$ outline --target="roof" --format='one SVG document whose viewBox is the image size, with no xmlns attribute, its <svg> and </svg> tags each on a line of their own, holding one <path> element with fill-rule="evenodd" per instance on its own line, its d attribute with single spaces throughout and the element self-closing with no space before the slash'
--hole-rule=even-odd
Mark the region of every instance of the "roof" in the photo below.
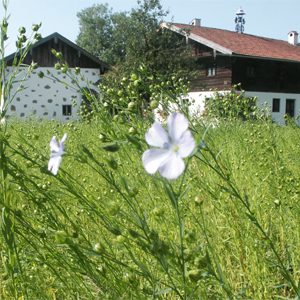
<svg viewBox="0 0 300 300">
<path fill-rule="evenodd" d="M 48 36 L 43 38 L 37 42 L 32 45 L 32 49 L 33 49 L 41 45 L 46 43 L 51 40 L 56 38 L 60 40 L 71 47 L 79 51 L 83 54 L 89 58 L 97 64 L 102 66 L 106 68 L 108 68 L 108 65 L 104 62 L 100 60 L 95 56 L 91 54 L 87 51 L 76 44 L 69 40 L 63 36 L 56 32 L 54 32 L 54 33 Z M 14 58 L 15 54 L 16 53 L 13 53 L 4 58 L 7 62 L 8 61 Z"/>
<path fill-rule="evenodd" d="M 199 43 L 203 44 L 223 54 L 234 55 L 238 55 L 263 58 L 294 61 L 295 62 L 300 62 L 300 46 L 290 44 L 286 41 L 247 34 L 243 33 L 243 34 L 228 30 L 183 24 L 175 23 L 163 23 L 162 27 L 168 28 L 173 31 L 185 35 Z"/>
</svg>

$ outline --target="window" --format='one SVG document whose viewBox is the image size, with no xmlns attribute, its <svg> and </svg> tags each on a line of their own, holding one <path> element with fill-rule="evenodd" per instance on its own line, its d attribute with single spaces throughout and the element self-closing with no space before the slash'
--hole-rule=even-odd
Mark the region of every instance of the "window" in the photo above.
<svg viewBox="0 0 300 300">
<path fill-rule="evenodd" d="M 216 67 L 214 66 L 209 66 L 211 67 L 207 67 L 207 76 L 210 77 L 217 75 L 216 74 Z"/>
<path fill-rule="evenodd" d="M 247 77 L 251 78 L 255 77 L 255 68 L 252 66 L 247 66 L 246 73 Z"/>
<path fill-rule="evenodd" d="M 272 108 L 272 112 L 280 112 L 280 99 L 278 98 L 273 98 Z"/>
<path fill-rule="evenodd" d="M 293 118 L 295 115 L 295 99 L 286 99 L 286 115 L 288 115 L 288 116 Z"/>
<path fill-rule="evenodd" d="M 68 116 L 72 115 L 72 105 L 62 105 L 62 112 L 63 116 Z"/>
</svg>

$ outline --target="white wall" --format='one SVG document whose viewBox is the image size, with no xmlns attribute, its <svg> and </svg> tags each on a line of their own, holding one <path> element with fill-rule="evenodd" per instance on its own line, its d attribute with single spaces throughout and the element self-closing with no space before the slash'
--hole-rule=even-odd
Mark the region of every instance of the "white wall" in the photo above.
<svg viewBox="0 0 300 300">
<path fill-rule="evenodd" d="M 281 93 L 257 92 L 247 91 L 246 96 L 254 97 L 255 95 L 257 98 L 257 105 L 262 108 L 267 108 L 267 109 L 271 115 L 273 121 L 281 125 L 285 125 L 285 121 L 284 117 L 286 113 L 286 99 L 295 99 L 295 119 L 298 125 L 300 125 L 300 94 L 288 93 Z M 272 108 L 273 98 L 279 98 L 280 100 L 280 112 L 272 112 Z"/>
<path fill-rule="evenodd" d="M 213 97 L 215 93 L 215 91 L 202 91 L 198 92 L 192 92 L 188 93 L 191 103 L 192 103 L 190 107 L 190 113 L 195 116 L 199 116 L 204 112 L 205 108 L 205 103 L 206 99 Z M 219 93 L 227 93 L 230 91 L 219 91 Z"/>
<path fill-rule="evenodd" d="M 21 82 L 25 75 L 26 69 L 20 72 L 14 84 L 11 92 L 11 96 L 15 93 L 22 83 L 24 89 L 18 92 L 12 101 L 8 105 L 7 115 L 23 119 L 27 117 L 32 117 L 46 119 L 54 119 L 60 121 L 74 120 L 79 118 L 77 113 L 82 100 L 81 94 L 68 76 L 60 71 L 53 68 L 43 67 L 39 67 L 30 74 L 24 82 Z M 93 84 L 100 80 L 100 70 L 83 68 L 80 73 L 76 77 L 80 87 L 89 87 L 97 90 L 97 87 Z M 63 105 L 72 105 L 72 114 L 68 116 L 63 115 Z M 12 67 L 7 67 L 6 69 L 8 76 L 12 71 Z M 45 78 L 40 78 L 38 75 L 41 71 L 45 74 Z M 71 88 L 66 85 L 74 86 L 74 88 Z M 74 69 L 71 69 L 74 75 L 75 74 Z M 52 76 L 56 77 L 58 79 L 54 79 Z M 65 85 L 59 81 L 65 82 Z"/>
<path fill-rule="evenodd" d="M 246 91 L 244 96 L 253 97 L 257 97 L 257 103 L 258 107 L 264 109 L 270 113 L 273 121 L 281 125 L 285 125 L 285 121 L 284 117 L 286 113 L 285 107 L 286 103 L 286 99 L 295 99 L 295 119 L 298 125 L 300 125 L 300 94 L 284 93 L 259 92 L 252 91 Z M 190 92 L 189 95 L 190 98 L 193 103 L 191 106 L 190 110 L 193 115 L 201 115 L 205 108 L 205 99 L 209 98 L 214 96 L 214 92 L 210 91 L 202 91 L 200 92 Z M 273 98 L 280 98 L 280 112 L 272 112 L 272 108 Z M 230 91 L 220 91 L 220 93 L 225 93 Z"/>
</svg>

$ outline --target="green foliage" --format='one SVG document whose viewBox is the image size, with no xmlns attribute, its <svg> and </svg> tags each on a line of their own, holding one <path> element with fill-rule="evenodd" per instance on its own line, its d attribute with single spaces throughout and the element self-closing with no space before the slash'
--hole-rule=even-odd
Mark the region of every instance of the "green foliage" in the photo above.
<svg viewBox="0 0 300 300">
<path fill-rule="evenodd" d="M 2 210 L 0 284 L 0 298 L 52 299 L 56 298 L 71 299 L 78 295 L 82 298 L 100 299 L 147 299 L 152 298 L 189 299 L 261 299 L 281 297 L 295 298 L 297 289 L 292 283 L 298 280 L 300 250 L 299 223 L 299 160 L 300 150 L 298 146 L 299 129 L 294 127 L 281 128 L 271 123 L 253 123 L 233 121 L 206 132 L 205 139 L 206 146 L 190 160 L 187 172 L 183 178 L 169 184 L 159 178 L 145 173 L 141 163 L 141 156 L 146 147 L 143 135 L 151 123 L 147 120 L 132 119 L 131 125 L 118 123 L 103 115 L 89 123 L 15 122 L 8 127 L 9 136 L 3 137 L 8 147 L 6 153 L 7 179 L 1 183 L 7 187 L 0 201 Z M 67 149 L 58 176 L 54 177 L 46 169 L 48 158 L 48 144 L 52 135 L 61 136 L 64 132 L 68 132 Z M 205 130 L 200 124 L 194 123 L 194 135 L 199 139 Z M 129 126 L 134 126 L 136 132 L 132 135 L 128 133 Z"/>
<path fill-rule="evenodd" d="M 0 115 L 1 125 L 5 122 L 5 118 L 6 112 L 8 108 L 8 104 L 15 98 L 15 94 L 11 93 L 13 82 L 15 82 L 15 84 L 19 84 L 19 89 L 22 89 L 22 85 L 24 81 L 27 77 L 33 70 L 37 68 L 37 63 L 33 62 L 28 66 L 24 65 L 23 61 L 29 52 L 30 49 L 34 43 L 40 40 L 41 36 L 38 31 L 42 24 L 33 24 L 32 32 L 27 38 L 26 34 L 26 30 L 23 26 L 19 28 L 19 34 L 16 41 L 16 51 L 10 65 L 14 67 L 10 72 L 6 71 L 7 63 L 5 56 L 6 43 L 8 42 L 8 36 L 7 36 L 9 16 L 7 14 L 7 9 L 8 1 L 3 0 L 2 5 L 4 9 L 4 16 L 0 24 Z"/>
<path fill-rule="evenodd" d="M 141 116 L 148 113 L 148 108 L 156 108 L 159 104 L 164 107 L 167 114 L 169 103 L 181 101 L 186 94 L 190 78 L 194 77 L 194 71 L 197 67 L 196 58 L 191 55 L 191 50 L 184 38 L 169 31 L 160 29 L 159 24 L 167 14 L 163 9 L 159 0 L 144 0 L 138 2 L 138 6 L 129 12 L 114 13 L 107 5 L 95 5 L 82 11 L 78 15 L 80 22 L 80 33 L 76 42 L 84 48 L 90 51 L 101 59 L 113 65 L 109 72 L 103 76 L 101 87 L 101 98 L 93 96 L 89 101 L 93 107 L 93 111 L 99 111 L 104 108 L 115 114 L 137 113 Z M 89 110 L 84 107 L 83 116 Z"/>
<path fill-rule="evenodd" d="M 300 297 L 299 281 L 300 249 L 299 221 L 300 213 L 299 128 L 290 125 L 284 128 L 260 120 L 240 122 L 240 110 L 247 111 L 248 99 L 243 105 L 239 103 L 225 116 L 232 121 L 209 130 L 196 120 L 190 125 L 198 145 L 192 158 L 188 159 L 185 173 L 175 181 L 169 182 L 157 175 L 151 176 L 144 171 L 140 157 L 146 149 L 145 133 L 153 121 L 151 111 L 165 100 L 167 104 L 188 92 L 185 80 L 174 74 L 170 79 L 152 71 L 149 66 L 139 65 L 118 81 L 114 75 L 108 75 L 102 84 L 104 95 L 99 99 L 88 90 L 81 91 L 87 96 L 86 108 L 96 114 L 86 122 L 63 123 L 29 120 L 21 122 L 12 120 L 4 126 L 0 126 L 0 230 L 0 299 L 278 299 L 296 299 Z M 53 135 L 61 136 L 67 132 L 66 151 L 58 175 L 54 176 L 47 170 L 49 142 Z M 59 52 L 53 51 L 58 60 L 56 67 L 69 76 L 81 75 L 77 68 L 74 75 Z M 6 100 L 10 85 L 4 85 L 2 76 L 1 100 Z M 180 98 L 176 104 L 178 110 L 186 110 Z M 233 93 L 228 99 L 238 100 L 238 95 Z M 17 56 L 15 67 L 22 63 Z M 19 34 L 25 35 L 22 27 Z"/>
<path fill-rule="evenodd" d="M 144 0 L 138 2 L 138 6 L 129 12 L 113 13 L 111 9 L 106 5 L 99 4 L 84 10 L 78 13 L 80 28 L 80 32 L 76 42 L 81 46 L 108 63 L 117 66 L 117 72 L 124 70 L 125 73 L 136 69 L 141 65 L 145 65 L 154 74 L 172 74 L 180 72 L 179 76 L 187 77 L 191 75 L 195 64 L 195 58 L 190 55 L 190 49 L 183 37 L 172 33 L 168 30 L 161 30 L 159 24 L 167 14 L 163 9 L 159 0 Z"/>
<path fill-rule="evenodd" d="M 91 53 L 101 58 L 110 63 L 109 57 L 113 54 L 105 51 L 110 47 L 112 32 L 112 23 L 111 16 L 112 12 L 108 5 L 109 4 L 98 4 L 83 10 L 76 15 L 79 17 L 80 32 L 77 38 L 77 44 L 83 47 Z"/>
<path fill-rule="evenodd" d="M 249 97 L 245 96 L 245 91 L 240 88 L 240 85 L 236 85 L 228 92 L 215 92 L 212 98 L 206 99 L 205 108 L 205 115 L 222 120 L 227 120 L 238 119 L 243 120 L 256 119 L 258 116 L 258 109 L 256 105 L 256 97 Z"/>
<path fill-rule="evenodd" d="M 6 44 L 8 40 L 7 34 L 9 17 L 7 13 L 8 0 L 3 0 L 2 4 L 4 11 L 4 16 L 0 23 L 0 188 L 1 192 L 0 199 L 0 209 L 1 213 L 0 222 L 1 236 L 0 240 L 1 272 L 1 282 L 5 281 L 8 282 L 6 291 L 0 292 L 0 298 L 18 298 L 18 293 L 22 293 L 24 297 L 28 297 L 26 286 L 23 276 L 23 272 L 19 256 L 17 244 L 17 231 L 15 217 L 14 213 L 11 209 L 17 199 L 14 196 L 14 190 L 10 176 L 9 160 L 10 160 L 8 152 L 9 144 L 8 145 L 9 134 L 7 130 L 6 114 L 9 104 L 14 98 L 16 94 L 12 93 L 12 84 L 19 84 L 20 90 L 24 81 L 32 70 L 36 69 L 37 65 L 34 61 L 28 66 L 24 65 L 23 62 L 34 42 L 38 41 L 41 36 L 37 31 L 42 24 L 35 24 L 32 33 L 29 38 L 25 35 L 27 30 L 23 27 L 20 27 L 16 43 L 16 51 L 11 63 L 12 69 L 8 71 L 5 55 Z M 1 286 L 1 290 L 5 287 Z"/>
<path fill-rule="evenodd" d="M 138 9 L 134 9 L 130 12 L 113 13 L 107 4 L 99 4 L 85 9 L 78 13 L 80 28 L 80 32 L 77 39 L 77 43 L 95 55 L 111 64 L 114 64 L 124 60 L 126 56 L 133 56 L 140 57 L 146 46 L 147 41 L 144 38 L 152 35 L 154 30 L 156 30 L 159 24 L 158 18 L 165 14 L 162 10 L 159 1 L 147 0 L 140 3 Z"/>
<path fill-rule="evenodd" d="M 107 110 L 114 115 L 118 115 L 126 118 L 131 115 L 137 115 L 142 116 L 151 115 L 153 111 L 159 107 L 161 111 L 164 111 L 164 114 L 168 114 L 170 103 L 177 104 L 181 98 L 186 96 L 188 91 L 188 86 L 183 78 L 173 75 L 174 76 L 153 75 L 145 65 L 142 65 L 130 72 L 120 72 L 120 74 L 115 73 L 104 76 L 102 84 L 100 86 L 103 109 Z"/>
</svg>

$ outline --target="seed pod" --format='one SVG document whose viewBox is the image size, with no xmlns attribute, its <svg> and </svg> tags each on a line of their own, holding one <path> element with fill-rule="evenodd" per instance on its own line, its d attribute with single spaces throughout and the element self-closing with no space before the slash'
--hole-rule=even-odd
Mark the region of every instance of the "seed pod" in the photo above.
<svg viewBox="0 0 300 300">
<path fill-rule="evenodd" d="M 18 30 L 21 35 L 24 34 L 25 34 L 26 30 L 25 27 L 20 27 L 19 30 Z"/>
<path fill-rule="evenodd" d="M 116 143 L 109 143 L 111 144 L 107 144 L 103 146 L 102 145 L 102 149 L 103 149 L 110 152 L 117 152 L 119 149 L 120 148 L 118 144 Z"/>
<path fill-rule="evenodd" d="M 188 276 L 191 281 L 196 282 L 201 279 L 201 270 L 197 269 L 192 269 L 194 270 L 190 270 L 188 273 Z"/>
</svg>

